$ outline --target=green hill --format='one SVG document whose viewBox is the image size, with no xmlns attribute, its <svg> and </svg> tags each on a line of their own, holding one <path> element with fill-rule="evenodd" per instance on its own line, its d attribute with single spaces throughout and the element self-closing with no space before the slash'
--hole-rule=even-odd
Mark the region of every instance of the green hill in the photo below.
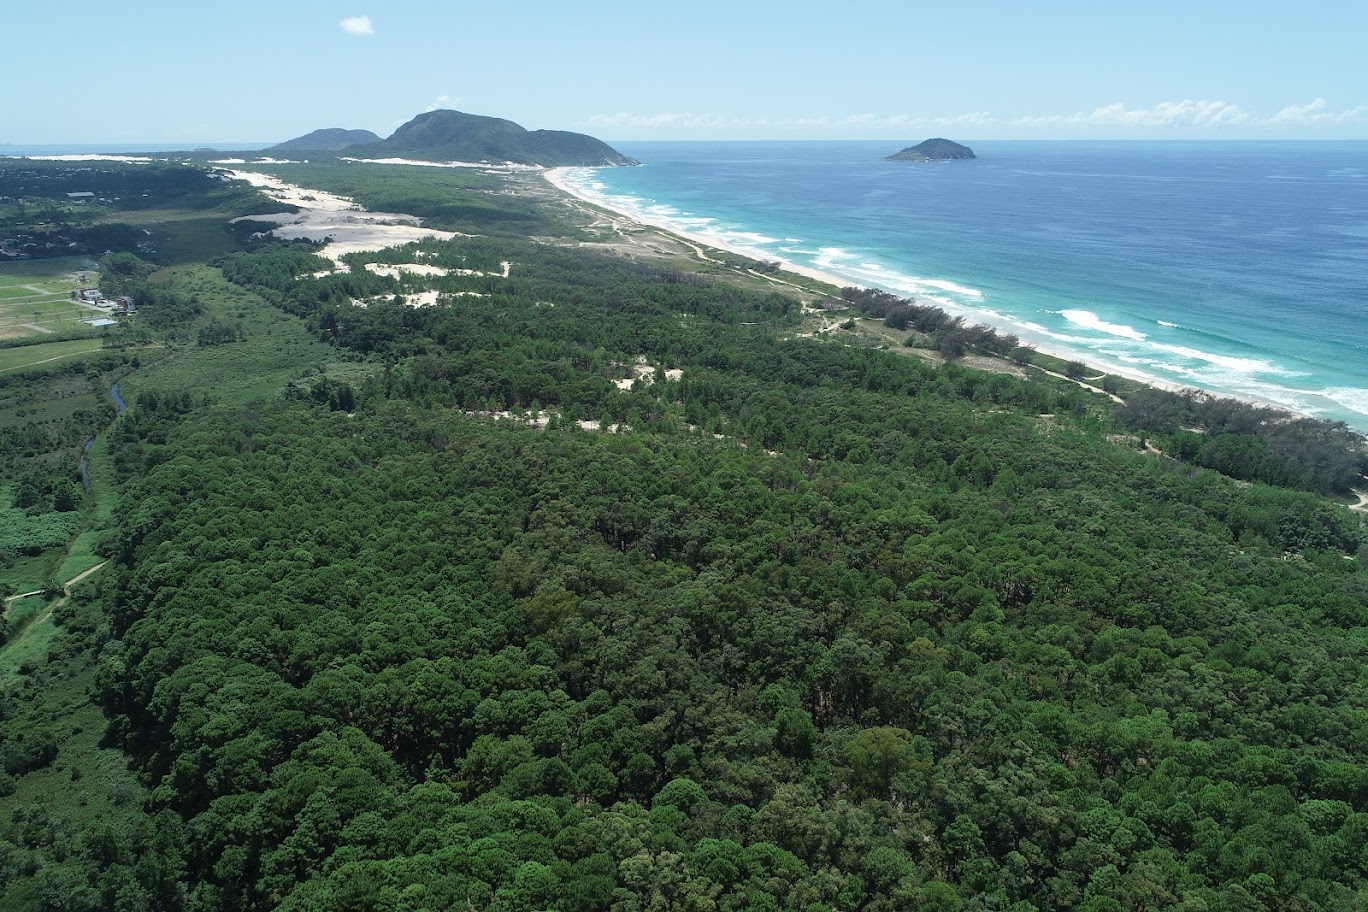
<svg viewBox="0 0 1368 912">
<path fill-rule="evenodd" d="M 307 134 L 270 147 L 265 152 L 318 151 L 337 151 L 353 145 L 380 142 L 380 136 L 368 130 L 349 130 L 342 128 L 326 128 L 313 131 Z"/>
<path fill-rule="evenodd" d="M 922 162 L 976 159 L 977 155 L 968 147 L 943 138 L 931 138 L 917 145 L 906 148 L 895 154 L 884 158 L 888 161 L 901 161 Z"/>
<path fill-rule="evenodd" d="M 351 147 L 347 152 L 368 157 L 400 157 L 439 161 L 511 162 L 530 165 L 567 166 L 635 165 L 640 163 L 623 155 L 598 139 L 573 132 L 543 130 L 529 131 L 512 121 L 449 110 L 437 110 L 418 115 L 381 142 Z"/>
</svg>

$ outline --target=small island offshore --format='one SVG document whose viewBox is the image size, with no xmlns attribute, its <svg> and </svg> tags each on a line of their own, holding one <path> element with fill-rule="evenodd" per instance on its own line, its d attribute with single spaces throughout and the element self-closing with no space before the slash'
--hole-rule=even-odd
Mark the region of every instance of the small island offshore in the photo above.
<svg viewBox="0 0 1368 912">
<path fill-rule="evenodd" d="M 976 155 L 969 147 L 943 138 L 931 138 L 917 145 L 906 148 L 895 154 L 885 158 L 886 161 L 915 162 L 932 162 L 975 159 Z"/>
</svg>

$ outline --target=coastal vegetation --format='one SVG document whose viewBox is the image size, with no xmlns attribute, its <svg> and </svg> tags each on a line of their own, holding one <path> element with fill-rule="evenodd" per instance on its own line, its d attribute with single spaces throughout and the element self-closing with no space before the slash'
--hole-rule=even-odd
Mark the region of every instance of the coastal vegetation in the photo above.
<svg viewBox="0 0 1368 912">
<path fill-rule="evenodd" d="M 943 138 L 933 138 L 902 150 L 884 159 L 888 161 L 917 162 L 929 162 L 976 159 L 976 155 L 969 147 Z"/>
<path fill-rule="evenodd" d="M 512 121 L 450 110 L 440 109 L 420 114 L 398 128 L 387 139 L 343 147 L 348 155 L 364 158 L 405 158 L 432 161 L 484 162 L 548 166 L 602 166 L 639 164 L 596 138 L 573 132 L 545 130 L 528 131 Z"/>
<path fill-rule="evenodd" d="M 1297 430 L 1316 454 L 1288 452 L 1287 419 L 1183 396 L 1125 400 L 1037 371 L 1016 341 L 890 294 L 796 288 L 771 270 L 722 270 L 718 260 L 627 257 L 605 250 L 596 229 L 523 178 L 331 163 L 277 167 L 285 179 L 429 219 L 464 236 L 345 256 L 340 271 L 312 245 L 223 230 L 194 263 L 158 252 L 104 262 L 134 294 L 165 294 L 156 347 L 102 353 L 89 369 L 51 368 L 40 382 L 92 398 L 118 375 L 130 408 L 99 436 L 94 474 L 112 487 L 106 518 L 89 522 L 104 569 L 51 602 L 44 635 L 13 639 L 0 654 L 0 906 L 21 910 L 775 910 L 1358 909 L 1368 897 L 1367 643 L 1368 553 L 1360 515 L 1311 491 L 1338 488 L 1363 456 L 1356 437 L 1325 423 Z M 10 493 L 46 515 L 71 502 L 70 442 L 109 418 L 71 414 L 18 458 Z M 995 371 L 808 335 L 813 321 L 843 306 L 940 349 L 994 356 Z M 1263 440 L 1265 459 L 1221 464 L 1182 434 L 1235 451 Z M 417 292 L 436 291 L 434 307 L 406 303 Z M 1290 475 L 1295 458 L 1327 469 Z"/>
</svg>

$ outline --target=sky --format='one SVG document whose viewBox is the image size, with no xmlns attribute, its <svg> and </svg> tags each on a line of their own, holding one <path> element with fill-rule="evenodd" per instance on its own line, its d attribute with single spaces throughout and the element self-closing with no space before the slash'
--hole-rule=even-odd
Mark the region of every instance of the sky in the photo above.
<svg viewBox="0 0 1368 912">
<path fill-rule="evenodd" d="M 7 4 L 0 69 L 0 144 L 274 143 L 323 127 L 365 128 L 384 136 L 418 113 L 441 107 L 511 119 L 527 127 L 581 131 L 610 141 L 705 139 L 1097 139 L 1368 139 L 1368 66 L 1363 55 L 1368 3 L 1195 0 L 1116 4 L 1067 0 L 946 2 L 847 0 L 840 5 L 738 0 L 653 3 L 649 0 L 525 1 L 515 4 L 354 0 L 237 0 L 230 4 L 69 1 Z"/>
</svg>

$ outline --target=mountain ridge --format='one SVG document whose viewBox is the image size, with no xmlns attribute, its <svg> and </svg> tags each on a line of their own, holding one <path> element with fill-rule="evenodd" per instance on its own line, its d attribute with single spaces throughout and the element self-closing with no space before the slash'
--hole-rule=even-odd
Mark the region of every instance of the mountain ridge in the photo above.
<svg viewBox="0 0 1368 912">
<path fill-rule="evenodd" d="M 380 136 L 368 130 L 352 130 L 338 127 L 318 129 L 270 147 L 264 151 L 268 152 L 291 151 L 338 151 L 353 145 L 366 144 L 380 141 Z"/>
<path fill-rule="evenodd" d="M 567 131 L 545 130 L 528 131 L 514 121 L 444 109 L 418 114 L 385 139 L 346 147 L 344 151 L 350 155 L 382 158 L 401 157 L 432 161 L 508 162 L 549 167 L 564 166 L 624 166 L 641 164 L 592 136 Z"/>
</svg>

